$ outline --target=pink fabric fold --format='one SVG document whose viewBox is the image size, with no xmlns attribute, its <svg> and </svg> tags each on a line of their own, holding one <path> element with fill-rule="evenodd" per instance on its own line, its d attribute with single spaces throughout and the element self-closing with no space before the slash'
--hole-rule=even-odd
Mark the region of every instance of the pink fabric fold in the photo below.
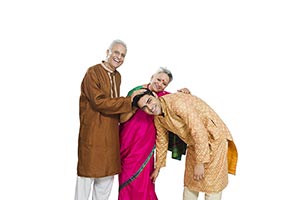
<svg viewBox="0 0 300 200">
<path fill-rule="evenodd" d="M 143 111 L 139 109 L 130 120 L 120 125 L 120 142 L 121 164 L 121 172 L 119 175 L 119 200 L 157 200 L 154 183 L 151 181 L 150 176 L 154 169 L 154 152 L 156 135 L 156 131 L 153 120 L 153 116 L 147 114 Z M 162 96 L 168 92 L 162 92 L 157 95 Z"/>
</svg>

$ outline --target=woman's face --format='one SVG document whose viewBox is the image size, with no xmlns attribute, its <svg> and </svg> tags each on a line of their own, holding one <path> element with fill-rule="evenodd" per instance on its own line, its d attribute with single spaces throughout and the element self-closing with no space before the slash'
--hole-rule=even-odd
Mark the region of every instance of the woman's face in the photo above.
<svg viewBox="0 0 300 200">
<path fill-rule="evenodd" d="M 166 73 L 162 72 L 157 74 L 156 74 L 152 76 L 149 86 L 149 89 L 154 92 L 160 92 L 164 90 L 168 85 L 170 81 L 169 77 Z"/>
</svg>

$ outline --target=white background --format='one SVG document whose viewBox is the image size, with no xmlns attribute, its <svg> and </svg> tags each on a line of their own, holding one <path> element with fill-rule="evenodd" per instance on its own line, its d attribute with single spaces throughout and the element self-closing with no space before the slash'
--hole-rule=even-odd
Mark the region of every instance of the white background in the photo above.
<svg viewBox="0 0 300 200">
<path fill-rule="evenodd" d="M 122 96 L 134 86 L 149 82 L 152 74 L 162 65 L 173 71 L 174 80 L 167 89 L 170 93 L 185 86 L 212 106 L 226 123 L 231 131 L 239 151 L 239 161 L 236 176 L 230 176 L 230 182 L 223 194 L 223 199 L 232 200 L 275 199 L 297 199 L 299 187 L 299 139 L 300 130 L 299 125 L 300 99 L 299 95 L 300 39 L 300 8 L 297 0 L 205 1 L 154 0 L 150 1 L 98 1 L 58 0 L 44 1 L 40 0 L 16 1 L 12 0 L 0 2 L 0 93 L 1 132 L 0 147 L 0 199 L 68 200 L 74 198 L 76 176 L 78 131 L 79 127 L 78 106 L 81 81 L 87 68 L 98 63 L 105 58 L 105 52 L 111 41 L 117 38 L 124 40 L 128 46 L 128 53 L 125 62 L 120 68 L 122 75 Z M 162 169 L 156 184 L 157 196 L 162 200 L 182 198 L 184 162 L 172 161 L 168 155 L 167 167 Z M 117 176 L 112 193 L 110 200 L 117 199 Z"/>
</svg>

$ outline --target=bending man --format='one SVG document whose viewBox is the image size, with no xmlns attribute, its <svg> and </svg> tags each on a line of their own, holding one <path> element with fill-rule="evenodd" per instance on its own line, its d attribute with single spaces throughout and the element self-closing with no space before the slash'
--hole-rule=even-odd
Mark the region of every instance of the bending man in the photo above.
<svg viewBox="0 0 300 200">
<path fill-rule="evenodd" d="M 166 158 L 168 146 L 168 130 L 179 136 L 188 146 L 185 168 L 184 183 L 184 187 L 183 200 L 197 200 L 199 192 L 205 192 L 205 200 L 221 200 L 222 190 L 228 185 L 228 173 L 235 174 L 237 159 L 237 151 L 231 135 L 225 124 L 213 109 L 201 99 L 190 94 L 179 93 L 169 94 L 156 99 L 151 91 L 147 90 L 143 93 L 135 96 L 133 101 L 133 105 L 140 108 L 150 115 L 155 115 L 155 125 L 157 130 L 156 147 L 156 161 L 155 170 L 151 176 L 154 182 L 157 178 L 160 168 L 166 166 Z"/>
</svg>

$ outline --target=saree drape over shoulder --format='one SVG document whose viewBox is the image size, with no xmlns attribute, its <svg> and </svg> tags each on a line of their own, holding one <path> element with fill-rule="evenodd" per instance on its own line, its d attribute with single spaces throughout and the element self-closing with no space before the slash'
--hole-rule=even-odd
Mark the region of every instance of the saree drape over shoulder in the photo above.
<svg viewBox="0 0 300 200">
<path fill-rule="evenodd" d="M 156 131 L 153 120 L 153 116 L 146 114 L 143 110 L 138 109 L 134 115 L 127 122 L 120 124 L 120 142 L 121 164 L 121 172 L 119 175 L 119 200 L 157 200 L 154 184 L 151 180 L 150 177 L 154 169 L 154 155 L 156 135 Z M 168 92 L 161 92 L 157 96 L 162 96 Z"/>
</svg>

